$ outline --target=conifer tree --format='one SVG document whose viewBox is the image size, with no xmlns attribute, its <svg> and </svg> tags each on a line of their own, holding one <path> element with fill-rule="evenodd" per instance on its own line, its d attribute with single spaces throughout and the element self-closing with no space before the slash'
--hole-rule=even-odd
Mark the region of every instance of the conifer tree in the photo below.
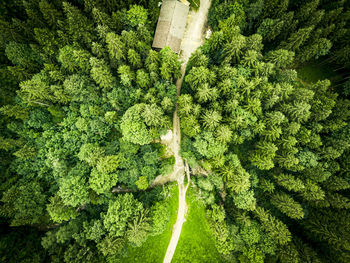
<svg viewBox="0 0 350 263">
<path fill-rule="evenodd" d="M 91 76 L 94 80 L 100 87 L 110 89 L 113 85 L 115 81 L 114 77 L 111 73 L 106 63 L 103 59 L 99 59 L 92 57 L 91 57 L 89 61 L 91 68 L 90 72 Z"/>
<path fill-rule="evenodd" d="M 291 35 L 286 41 L 281 43 L 279 47 L 287 50 L 294 51 L 299 50 L 303 43 L 304 44 L 310 36 L 311 33 L 313 29 L 314 29 L 312 25 L 311 27 L 302 28 L 300 29 L 296 32 L 291 34 Z"/>
</svg>

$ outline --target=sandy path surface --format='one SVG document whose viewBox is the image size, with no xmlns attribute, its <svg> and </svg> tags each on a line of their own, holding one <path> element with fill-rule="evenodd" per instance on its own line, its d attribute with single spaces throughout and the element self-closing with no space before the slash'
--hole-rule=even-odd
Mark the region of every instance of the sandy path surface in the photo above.
<svg viewBox="0 0 350 263">
<path fill-rule="evenodd" d="M 179 203 L 177 219 L 173 227 L 172 237 L 168 246 L 163 263 L 170 263 L 175 252 L 177 244 L 181 234 L 182 226 L 185 220 L 185 216 L 187 208 L 186 201 L 186 192 L 190 183 L 190 174 L 188 166 L 186 162 L 186 168 L 183 160 L 179 153 L 180 149 L 181 136 L 180 127 L 180 120 L 177 114 L 177 104 L 173 119 L 173 131 L 172 142 L 170 143 L 175 159 L 174 171 L 170 176 L 177 181 L 179 189 Z M 181 45 L 180 58 L 183 62 L 181 67 L 182 77 L 178 79 L 176 84 L 178 97 L 180 95 L 181 87 L 183 80 L 187 63 L 190 56 L 199 46 L 203 44 L 205 26 L 210 5 L 210 0 L 201 0 L 198 12 L 190 11 L 187 19 L 186 30 Z M 188 181 L 186 187 L 184 184 L 185 170 Z"/>
</svg>

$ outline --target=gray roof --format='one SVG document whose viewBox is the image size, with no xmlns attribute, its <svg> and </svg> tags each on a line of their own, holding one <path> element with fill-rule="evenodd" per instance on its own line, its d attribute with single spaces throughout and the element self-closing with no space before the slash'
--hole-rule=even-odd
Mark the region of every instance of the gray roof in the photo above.
<svg viewBox="0 0 350 263">
<path fill-rule="evenodd" d="M 163 0 L 160 12 L 156 30 L 152 46 L 154 48 L 162 48 L 168 45 L 174 52 L 178 53 L 180 50 L 181 43 L 184 33 L 186 25 L 187 16 L 189 11 L 189 6 L 175 0 Z"/>
</svg>

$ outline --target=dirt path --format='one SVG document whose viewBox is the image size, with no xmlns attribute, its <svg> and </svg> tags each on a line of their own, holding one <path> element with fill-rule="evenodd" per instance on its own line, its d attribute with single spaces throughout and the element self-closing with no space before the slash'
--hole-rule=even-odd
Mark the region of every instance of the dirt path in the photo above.
<svg viewBox="0 0 350 263">
<path fill-rule="evenodd" d="M 176 178 L 179 189 L 179 203 L 177 219 L 173 227 L 172 237 L 168 246 L 163 263 L 170 263 L 175 252 L 177 244 L 181 234 L 182 226 L 185 220 L 185 216 L 187 208 L 186 201 L 186 192 L 190 183 L 190 174 L 188 165 L 183 160 L 179 153 L 180 149 L 181 136 L 180 127 L 180 120 L 177 114 L 177 104 L 173 119 L 173 133 L 171 145 L 171 148 L 174 154 L 175 160 L 174 171 L 171 176 L 172 178 Z M 181 68 L 182 75 L 180 79 L 178 79 L 176 84 L 178 97 L 180 95 L 181 87 L 183 80 L 187 63 L 190 56 L 203 42 L 205 26 L 210 5 L 210 0 L 201 0 L 198 12 L 190 11 L 187 19 L 186 30 L 181 45 L 180 58 L 183 62 Z M 187 176 L 188 182 L 186 186 L 184 184 L 185 170 Z"/>
</svg>

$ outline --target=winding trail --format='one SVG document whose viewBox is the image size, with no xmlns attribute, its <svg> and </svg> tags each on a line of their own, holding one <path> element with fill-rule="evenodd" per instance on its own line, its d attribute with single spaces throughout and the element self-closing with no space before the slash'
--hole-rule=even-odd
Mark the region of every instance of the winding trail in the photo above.
<svg viewBox="0 0 350 263">
<path fill-rule="evenodd" d="M 175 252 L 178 241 L 179 240 L 187 209 L 186 200 L 186 192 L 190 183 L 190 173 L 189 168 L 180 155 L 180 144 L 181 140 L 180 121 L 177 113 L 178 107 L 176 104 L 176 109 L 173 116 L 173 132 L 172 140 L 169 145 L 173 152 L 175 160 L 174 170 L 171 177 L 177 181 L 179 190 L 179 203 L 177 219 L 173 227 L 173 230 L 170 242 L 167 249 L 163 263 L 170 263 Z M 198 11 L 191 10 L 187 18 L 186 29 L 181 45 L 180 58 L 182 62 L 181 71 L 182 75 L 181 78 L 177 80 L 176 84 L 178 97 L 180 95 L 181 87 L 185 73 L 187 63 L 191 55 L 199 46 L 203 44 L 205 26 L 210 5 L 210 0 L 200 0 L 200 7 Z M 185 171 L 187 176 L 187 186 L 184 185 Z"/>
</svg>

